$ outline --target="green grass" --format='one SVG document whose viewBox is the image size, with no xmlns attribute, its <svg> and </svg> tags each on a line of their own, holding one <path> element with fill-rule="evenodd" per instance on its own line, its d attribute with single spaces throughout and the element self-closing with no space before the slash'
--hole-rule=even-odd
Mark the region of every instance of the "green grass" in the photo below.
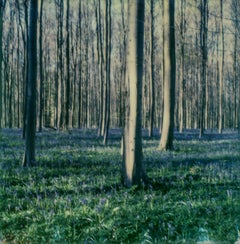
<svg viewBox="0 0 240 244">
<path fill-rule="evenodd" d="M 216 135 L 200 140 L 194 137 L 185 139 L 186 134 L 176 136 L 175 151 L 171 152 L 161 152 L 157 150 L 159 139 L 144 139 L 143 144 L 146 170 L 151 181 L 151 187 L 139 189 L 135 188 L 127 189 L 120 185 L 120 169 L 121 165 L 120 144 L 120 136 L 115 136 L 106 147 L 102 147 L 102 141 L 96 137 L 96 132 L 92 130 L 83 131 L 75 130 L 70 134 L 47 131 L 37 135 L 37 156 L 38 166 L 31 168 L 22 168 L 21 164 L 24 148 L 24 143 L 21 138 L 21 130 L 5 130 L 0 131 L 0 239 L 11 243 L 196 243 L 197 241 L 210 239 L 216 243 L 234 243 L 237 239 L 237 229 L 240 225 L 240 145 L 237 135 L 232 134 Z"/>
</svg>

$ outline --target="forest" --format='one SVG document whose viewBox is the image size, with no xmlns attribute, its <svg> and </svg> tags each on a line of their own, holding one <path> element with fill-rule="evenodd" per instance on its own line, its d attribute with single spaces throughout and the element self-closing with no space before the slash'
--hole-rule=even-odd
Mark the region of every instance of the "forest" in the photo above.
<svg viewBox="0 0 240 244">
<path fill-rule="evenodd" d="M 240 0 L 34 0 L 0 0 L 0 243 L 199 243 L 240 243 L 240 91 L 239 55 L 240 51 Z"/>
</svg>

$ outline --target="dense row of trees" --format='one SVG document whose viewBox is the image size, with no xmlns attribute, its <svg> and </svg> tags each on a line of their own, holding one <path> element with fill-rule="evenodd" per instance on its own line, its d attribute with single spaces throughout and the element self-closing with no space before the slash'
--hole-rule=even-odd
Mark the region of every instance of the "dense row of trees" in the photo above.
<svg viewBox="0 0 240 244">
<path fill-rule="evenodd" d="M 72 1 L 57 0 L 53 1 L 35 0 L 0 0 L 0 127 L 22 127 L 27 147 L 35 144 L 28 139 L 36 127 L 40 132 L 44 126 L 59 129 L 70 129 L 74 127 L 96 127 L 100 136 L 107 142 L 109 127 L 125 127 L 125 134 L 130 131 L 131 123 L 138 128 L 130 135 L 133 139 L 123 138 L 124 143 L 140 142 L 140 129 L 147 126 L 152 137 L 154 128 L 160 128 L 162 135 L 160 145 L 161 149 L 171 149 L 174 127 L 181 132 L 186 128 L 199 128 L 201 137 L 205 129 L 218 128 L 220 134 L 224 128 L 240 128 L 240 87 L 238 63 L 239 45 L 239 24 L 240 4 L 238 0 L 224 1 L 191 0 L 169 1 L 140 0 L 132 1 L 121 0 L 117 1 L 108 0 Z M 126 161 L 131 151 L 129 145 L 125 146 Z M 32 159 L 27 160 L 25 155 L 24 164 L 31 164 Z M 128 176 L 122 178 L 128 186 Z M 144 173 L 140 178 L 145 178 Z"/>
<path fill-rule="evenodd" d="M 38 32 L 38 67 L 37 90 L 37 127 L 40 131 L 43 125 L 62 129 L 74 127 L 99 127 L 99 135 L 103 135 L 108 124 L 112 127 L 121 127 L 123 123 L 125 89 L 122 81 L 125 77 L 126 67 L 127 0 L 117 2 L 92 0 L 88 1 L 39 1 Z M 239 4 L 238 0 L 224 1 L 206 1 L 205 6 L 203 1 L 180 0 L 176 2 L 175 11 L 176 60 L 175 125 L 181 131 L 185 128 L 220 128 L 237 128 L 239 123 L 239 80 L 238 58 L 239 48 Z M 23 127 L 27 62 L 27 43 L 28 13 L 28 1 L 20 0 L 14 1 L 1 1 L 1 12 L 2 58 L 0 92 L 1 92 L 0 121 L 2 127 Z M 146 0 L 145 19 L 144 63 L 143 80 L 143 126 L 148 127 L 151 135 L 152 128 L 160 128 L 162 124 L 163 102 L 163 51 L 162 2 Z M 205 85 L 200 83 L 206 76 Z M 206 75 L 202 74 L 204 65 Z"/>
</svg>

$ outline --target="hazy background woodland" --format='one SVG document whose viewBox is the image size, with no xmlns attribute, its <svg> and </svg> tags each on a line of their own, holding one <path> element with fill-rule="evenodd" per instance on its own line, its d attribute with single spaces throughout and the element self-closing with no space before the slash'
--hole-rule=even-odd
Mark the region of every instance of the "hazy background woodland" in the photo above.
<svg viewBox="0 0 240 244">
<path fill-rule="evenodd" d="M 126 58 L 127 0 L 112 0 L 110 18 L 111 35 L 110 42 L 106 43 L 106 18 L 104 1 L 93 0 L 85 1 L 71 0 L 68 19 L 67 15 L 66 2 L 62 0 L 39 0 L 38 48 L 37 123 L 37 128 L 44 126 L 59 128 L 74 127 L 99 127 L 103 121 L 106 103 L 110 103 L 110 127 L 121 127 L 123 123 L 125 89 L 124 84 Z M 222 119 L 224 128 L 238 128 L 239 122 L 240 98 L 239 65 L 239 28 L 240 4 L 238 0 L 223 1 L 223 12 L 221 16 L 220 1 L 213 0 L 208 3 L 207 49 L 208 53 L 205 101 L 204 128 L 218 128 Z M 178 0 L 175 7 L 176 60 L 177 65 L 176 76 L 176 86 L 175 127 L 180 129 L 189 128 L 198 128 L 201 114 L 199 100 L 201 85 L 200 71 L 201 67 L 201 49 L 200 28 L 201 22 L 200 1 L 188 0 Z M 26 70 L 28 12 L 27 7 L 27 1 L 17 0 L 8 0 L 5 7 L 2 11 L 3 34 L 2 39 L 2 74 L 0 94 L 1 100 L 1 127 L 22 127 L 24 114 Z M 153 109 L 154 119 L 153 128 L 161 128 L 163 102 L 162 67 L 162 1 L 154 1 L 154 11 L 150 11 L 150 0 L 146 0 L 145 23 L 144 75 L 143 84 L 143 127 L 149 127 L 151 114 Z M 110 58 L 110 82 L 106 84 L 106 63 Z M 110 55 L 106 55 L 106 49 L 110 50 Z M 109 96 L 111 101 L 104 99 Z M 65 119 L 69 112 L 69 119 Z M 110 90 L 106 89 L 110 84 Z"/>
</svg>

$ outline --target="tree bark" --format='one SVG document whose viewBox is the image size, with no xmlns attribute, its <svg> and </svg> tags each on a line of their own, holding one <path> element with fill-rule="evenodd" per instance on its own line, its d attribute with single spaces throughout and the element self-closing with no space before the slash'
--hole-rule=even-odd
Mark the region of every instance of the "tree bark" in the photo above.
<svg viewBox="0 0 240 244">
<path fill-rule="evenodd" d="M 25 149 L 25 153 L 23 162 L 23 166 L 31 166 L 35 164 L 35 142 L 36 120 L 36 92 L 37 70 L 37 26 L 38 4 L 38 0 L 30 0 L 30 5 L 29 3 L 30 11 L 29 27 L 28 38 L 28 83 L 27 81 L 28 86 L 26 110 L 26 132 Z"/>
<path fill-rule="evenodd" d="M 64 67 L 63 62 L 63 20 L 64 4 L 63 0 L 55 0 L 56 9 L 57 29 L 57 55 L 56 60 L 57 58 L 57 64 L 55 82 L 55 88 L 56 92 L 55 97 L 55 102 L 56 106 L 55 113 L 55 125 L 58 130 L 64 126 L 64 96 L 64 92 L 63 71 Z"/>
<path fill-rule="evenodd" d="M 140 185 L 146 181 L 146 176 L 142 160 L 142 135 L 141 131 L 142 127 L 142 87 L 143 65 L 144 29 L 144 13 L 145 5 L 144 0 L 128 0 L 128 21 L 129 25 L 128 34 L 127 61 L 127 70 L 126 81 L 128 90 L 127 101 L 126 116 L 124 132 L 123 145 L 122 177 L 122 182 L 125 186 L 130 187 L 133 185 Z"/>
<path fill-rule="evenodd" d="M 3 28 L 3 14 L 5 7 L 6 0 L 5 2 L 5 0 L 1 0 L 0 3 L 0 128 L 2 128 L 2 115 L 3 111 L 2 107 L 3 103 L 2 104 L 3 99 L 2 88 L 2 63 L 3 59 L 2 48 L 2 44 Z"/>
<path fill-rule="evenodd" d="M 224 68 L 224 38 L 223 19 L 223 0 L 220 0 L 220 14 L 221 18 L 220 25 L 220 37 L 221 35 L 220 41 L 221 53 L 219 65 L 219 126 L 218 130 L 220 134 L 222 133 L 223 129 L 223 97 L 224 99 L 223 92 Z"/>
<path fill-rule="evenodd" d="M 70 32 L 69 18 L 70 10 L 70 4 L 69 0 L 67 0 L 66 13 L 66 103 L 65 110 L 66 108 L 65 117 L 66 130 L 70 129 L 70 116 L 72 107 L 71 104 L 71 97 L 70 99 L 71 94 L 71 90 L 70 71 Z"/>
<path fill-rule="evenodd" d="M 207 0 L 201 0 L 201 22 L 200 35 L 201 45 L 202 63 L 201 72 L 200 101 L 200 128 L 199 135 L 200 139 L 202 137 L 204 133 L 204 129 L 205 125 L 204 124 L 205 119 L 206 93 L 206 89 L 207 69 L 207 37 L 208 17 L 208 5 Z"/>
<path fill-rule="evenodd" d="M 39 132 L 43 131 L 42 130 L 43 122 L 43 117 L 44 101 L 43 95 L 44 87 L 44 82 L 43 63 L 43 47 L 42 43 L 43 29 L 42 19 L 43 11 L 43 4 L 44 0 L 41 0 L 40 4 L 39 23 L 39 73 L 40 83 L 39 102 Z"/>
<path fill-rule="evenodd" d="M 238 66 L 238 61 L 239 63 L 238 56 L 238 52 L 239 42 L 238 44 L 239 32 L 240 24 L 238 20 L 238 19 L 240 12 L 240 4 L 238 0 L 231 0 L 230 7 L 232 15 L 232 22 L 234 29 L 234 38 L 233 65 L 233 69 L 234 89 L 234 111 L 234 116 L 235 118 L 234 125 L 238 130 L 239 135 L 240 133 L 240 104 L 239 100 L 240 96 L 240 84 L 238 76 L 238 71 L 239 73 Z"/>
<path fill-rule="evenodd" d="M 23 139 L 25 139 L 26 129 L 26 117 L 27 109 L 28 85 L 28 48 L 29 50 L 28 44 L 28 31 L 25 32 L 27 32 L 25 35 L 23 29 L 24 28 L 22 28 L 24 43 L 24 81 L 24 88 L 25 92 L 23 98 L 23 131 L 22 135 Z M 29 26 L 28 15 L 28 1 L 26 0 L 24 1 L 25 21 L 26 30 L 28 30 Z M 19 15 L 19 19 L 21 19 L 20 17 Z"/>
<path fill-rule="evenodd" d="M 106 0 L 106 56 L 105 54 L 106 60 L 106 67 L 105 65 L 106 71 L 105 69 L 106 73 L 105 79 L 106 77 L 105 86 L 105 116 L 104 137 L 103 144 L 105 145 L 107 144 L 109 127 L 110 121 L 110 89 L 111 69 L 111 0 Z"/>
<path fill-rule="evenodd" d="M 64 39 L 63 32 L 63 28 L 64 8 L 64 2 L 65 1 L 61 0 L 59 2 L 59 12 L 58 19 L 59 23 L 58 42 L 58 48 L 59 56 L 58 54 L 59 68 L 59 75 L 58 73 L 60 80 L 59 89 L 59 95 L 58 93 L 59 99 L 59 124 L 58 129 L 64 129 L 66 125 L 65 120 L 65 109 L 66 105 L 65 92 L 64 71 L 64 67 L 63 50 Z M 57 81 L 58 82 L 59 84 L 59 81 Z"/>
<path fill-rule="evenodd" d="M 81 118 L 82 112 L 81 108 L 82 98 L 82 1 L 79 1 L 78 12 L 78 24 L 79 42 L 79 47 L 80 45 L 79 52 L 79 74 L 78 91 L 78 128 L 81 128 Z"/>
<path fill-rule="evenodd" d="M 179 132 L 182 133 L 185 125 L 184 120 L 185 116 L 185 109 L 184 102 L 185 104 L 184 97 L 185 77 L 185 34 L 186 30 L 185 17 L 185 0 L 181 0 L 181 17 L 180 28 L 181 48 L 181 58 L 180 62 L 181 62 L 180 72 L 180 76 L 179 83 L 180 81 L 179 88 L 179 121 Z"/>
<path fill-rule="evenodd" d="M 175 80 L 176 73 L 175 50 L 175 42 L 174 9 L 175 7 L 174 0 L 169 0 L 167 1 L 163 1 L 163 42 L 164 62 L 163 66 L 164 92 L 164 103 L 163 122 L 162 133 L 160 143 L 160 150 L 173 150 L 174 124 L 174 115 L 175 93 Z"/>
<path fill-rule="evenodd" d="M 103 134 L 104 116 L 104 61 L 105 63 L 104 56 L 103 37 L 102 25 L 101 4 L 102 0 L 98 0 L 98 15 L 97 21 L 98 29 L 97 34 L 98 40 L 97 45 L 98 43 L 98 58 L 99 78 L 100 82 L 99 101 L 99 113 L 98 132 L 98 136 L 102 136 L 104 133 Z"/>
<path fill-rule="evenodd" d="M 155 21 L 154 14 L 155 4 L 155 0 L 151 0 L 150 13 L 151 11 L 151 31 L 150 38 L 151 54 L 151 58 L 150 77 L 150 92 L 149 97 L 150 101 L 149 102 L 150 108 L 150 112 L 149 130 L 149 137 L 151 137 L 153 136 L 154 122 L 155 104 L 155 39 L 154 35 L 155 31 Z"/>
</svg>

